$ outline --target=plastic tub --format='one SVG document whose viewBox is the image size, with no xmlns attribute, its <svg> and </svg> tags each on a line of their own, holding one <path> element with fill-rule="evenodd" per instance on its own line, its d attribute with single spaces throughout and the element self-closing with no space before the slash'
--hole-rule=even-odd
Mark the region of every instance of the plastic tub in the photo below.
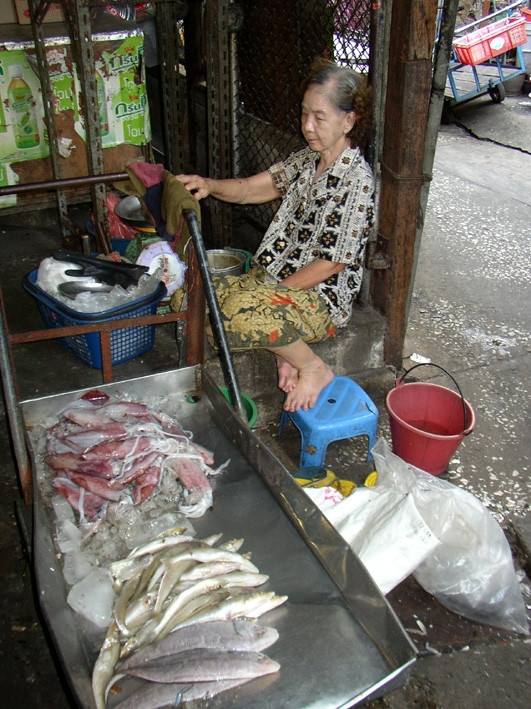
<svg viewBox="0 0 531 709">
<path fill-rule="evenodd" d="M 80 313 L 61 303 L 36 285 L 38 270 L 36 269 L 25 276 L 23 280 L 23 288 L 36 299 L 38 308 L 46 328 L 50 329 L 55 328 L 90 324 L 112 320 L 146 316 L 155 314 L 159 303 L 166 296 L 166 287 L 161 281 L 156 290 L 149 296 L 133 301 L 126 305 L 94 313 Z M 110 333 L 112 365 L 122 363 L 147 352 L 154 346 L 155 330 L 154 324 L 114 330 Z M 100 334 L 96 332 L 64 338 L 60 340 L 64 347 L 88 365 L 98 369 L 102 369 Z"/>
</svg>

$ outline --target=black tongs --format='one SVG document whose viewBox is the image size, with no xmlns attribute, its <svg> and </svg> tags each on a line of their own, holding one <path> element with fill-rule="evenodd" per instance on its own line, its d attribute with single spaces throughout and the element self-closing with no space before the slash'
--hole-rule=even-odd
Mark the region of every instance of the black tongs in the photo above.
<svg viewBox="0 0 531 709">
<path fill-rule="evenodd" d="M 73 251 L 61 250 L 53 253 L 53 258 L 59 261 L 72 263 L 79 266 L 80 268 L 66 270 L 65 275 L 77 277 L 91 277 L 99 281 L 112 286 L 119 285 L 125 288 L 133 284 L 137 284 L 141 276 L 148 272 L 148 267 L 137 264 L 131 264 L 124 262 L 117 262 L 84 255 Z"/>
</svg>

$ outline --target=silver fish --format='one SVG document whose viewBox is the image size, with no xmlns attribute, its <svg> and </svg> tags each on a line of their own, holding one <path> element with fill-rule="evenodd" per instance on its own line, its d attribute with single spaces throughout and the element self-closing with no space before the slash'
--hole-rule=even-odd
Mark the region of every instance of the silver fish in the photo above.
<svg viewBox="0 0 531 709">
<path fill-rule="evenodd" d="M 229 573 L 238 569 L 239 565 L 238 561 L 215 561 L 213 562 L 199 563 L 183 573 L 180 578 L 181 582 L 197 581 L 198 580 L 222 574 Z"/>
<path fill-rule="evenodd" d="M 288 597 L 286 596 L 278 596 L 272 591 L 265 591 L 248 594 L 232 596 L 221 602 L 212 608 L 208 608 L 204 611 L 199 611 L 188 618 L 175 627 L 183 627 L 198 622 L 204 622 L 219 619 L 223 619 L 227 620 L 241 617 L 256 618 L 284 603 Z"/>
<path fill-rule="evenodd" d="M 219 549 L 220 548 L 235 552 L 239 551 L 244 541 L 243 537 L 238 539 L 229 540 L 219 545 Z"/>
<path fill-rule="evenodd" d="M 194 541 L 194 537 L 189 535 L 177 534 L 169 534 L 155 539 L 145 544 L 136 547 L 129 553 L 128 558 L 137 558 L 149 554 L 153 554 L 164 549 L 181 544 L 184 542 Z"/>
<path fill-rule="evenodd" d="M 195 683 L 174 683 L 168 684 L 150 683 L 141 689 L 133 692 L 131 696 L 116 705 L 116 709 L 158 709 L 169 706 L 179 706 L 183 703 L 210 699 L 227 690 L 238 687 L 250 681 L 246 678 L 220 681 Z"/>
<path fill-rule="evenodd" d="M 92 677 L 92 688 L 96 709 L 104 709 L 106 704 L 105 699 L 105 690 L 113 674 L 115 666 L 119 658 L 120 652 L 120 638 L 118 626 L 115 621 L 111 621 L 93 670 Z"/>
<path fill-rule="evenodd" d="M 200 648 L 182 652 L 171 656 L 130 668 L 126 672 L 127 674 L 154 682 L 170 683 L 181 682 L 203 682 L 216 680 L 237 679 L 250 679 L 277 672 L 280 668 L 279 663 L 273 660 L 263 653 L 226 651 Z"/>
<path fill-rule="evenodd" d="M 129 635 L 130 631 L 126 623 L 126 619 L 127 607 L 137 588 L 142 572 L 138 571 L 135 576 L 134 576 L 125 583 L 118 597 L 115 602 L 114 609 L 114 618 L 122 635 Z"/>
<path fill-rule="evenodd" d="M 256 573 L 232 572 L 231 574 L 221 575 L 211 578 L 204 579 L 196 583 L 188 589 L 180 593 L 169 605 L 154 630 L 154 636 L 158 638 L 163 638 L 162 632 L 168 627 L 176 613 L 190 600 L 194 597 L 216 589 L 229 586 L 242 587 L 253 587 L 261 585 L 267 581 L 269 577 L 266 575 Z"/>
<path fill-rule="evenodd" d="M 208 648 L 229 651 L 248 651 L 261 652 L 275 643 L 279 636 L 278 631 L 274 628 L 263 626 L 255 621 L 241 618 L 230 620 L 222 620 L 196 624 L 175 630 L 158 643 L 146 646 L 135 653 L 122 663 L 119 668 L 120 672 L 148 661 L 154 660 L 186 650 L 197 648 Z"/>
<path fill-rule="evenodd" d="M 191 566 L 195 566 L 195 561 L 184 559 L 177 563 L 166 565 L 164 572 L 159 585 L 156 603 L 154 610 L 156 614 L 160 613 L 164 603 L 172 591 L 172 590 L 179 581 L 183 573 L 189 570 Z"/>
<path fill-rule="evenodd" d="M 181 611 L 182 619 L 186 620 L 193 614 L 204 612 L 209 609 L 213 608 L 230 596 L 229 592 L 225 590 L 218 590 L 195 598 Z M 122 647 L 120 654 L 120 659 L 126 658 L 141 647 L 151 641 L 151 635 L 153 630 L 157 623 L 157 618 L 150 617 L 139 629 L 135 635 L 127 640 Z"/>
</svg>

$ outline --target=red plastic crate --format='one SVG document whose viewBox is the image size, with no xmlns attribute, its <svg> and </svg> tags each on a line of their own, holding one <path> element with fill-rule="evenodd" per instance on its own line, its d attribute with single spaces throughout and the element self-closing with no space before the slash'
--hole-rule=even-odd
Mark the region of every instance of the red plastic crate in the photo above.
<svg viewBox="0 0 531 709">
<path fill-rule="evenodd" d="M 519 46 L 526 43 L 525 18 L 518 16 L 506 18 L 490 24 L 463 37 L 454 40 L 453 45 L 458 59 L 461 63 L 469 65 L 477 65 Z"/>
</svg>

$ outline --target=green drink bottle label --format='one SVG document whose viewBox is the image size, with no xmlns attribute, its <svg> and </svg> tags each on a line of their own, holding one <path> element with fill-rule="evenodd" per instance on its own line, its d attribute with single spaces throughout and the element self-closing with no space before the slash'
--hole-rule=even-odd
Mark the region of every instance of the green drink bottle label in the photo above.
<svg viewBox="0 0 531 709">
<path fill-rule="evenodd" d="M 11 81 L 8 88 L 8 102 L 15 139 L 15 145 L 19 149 L 36 147 L 40 141 L 33 99 L 31 89 L 22 77 L 22 68 L 18 65 L 12 65 L 10 68 Z"/>
</svg>

